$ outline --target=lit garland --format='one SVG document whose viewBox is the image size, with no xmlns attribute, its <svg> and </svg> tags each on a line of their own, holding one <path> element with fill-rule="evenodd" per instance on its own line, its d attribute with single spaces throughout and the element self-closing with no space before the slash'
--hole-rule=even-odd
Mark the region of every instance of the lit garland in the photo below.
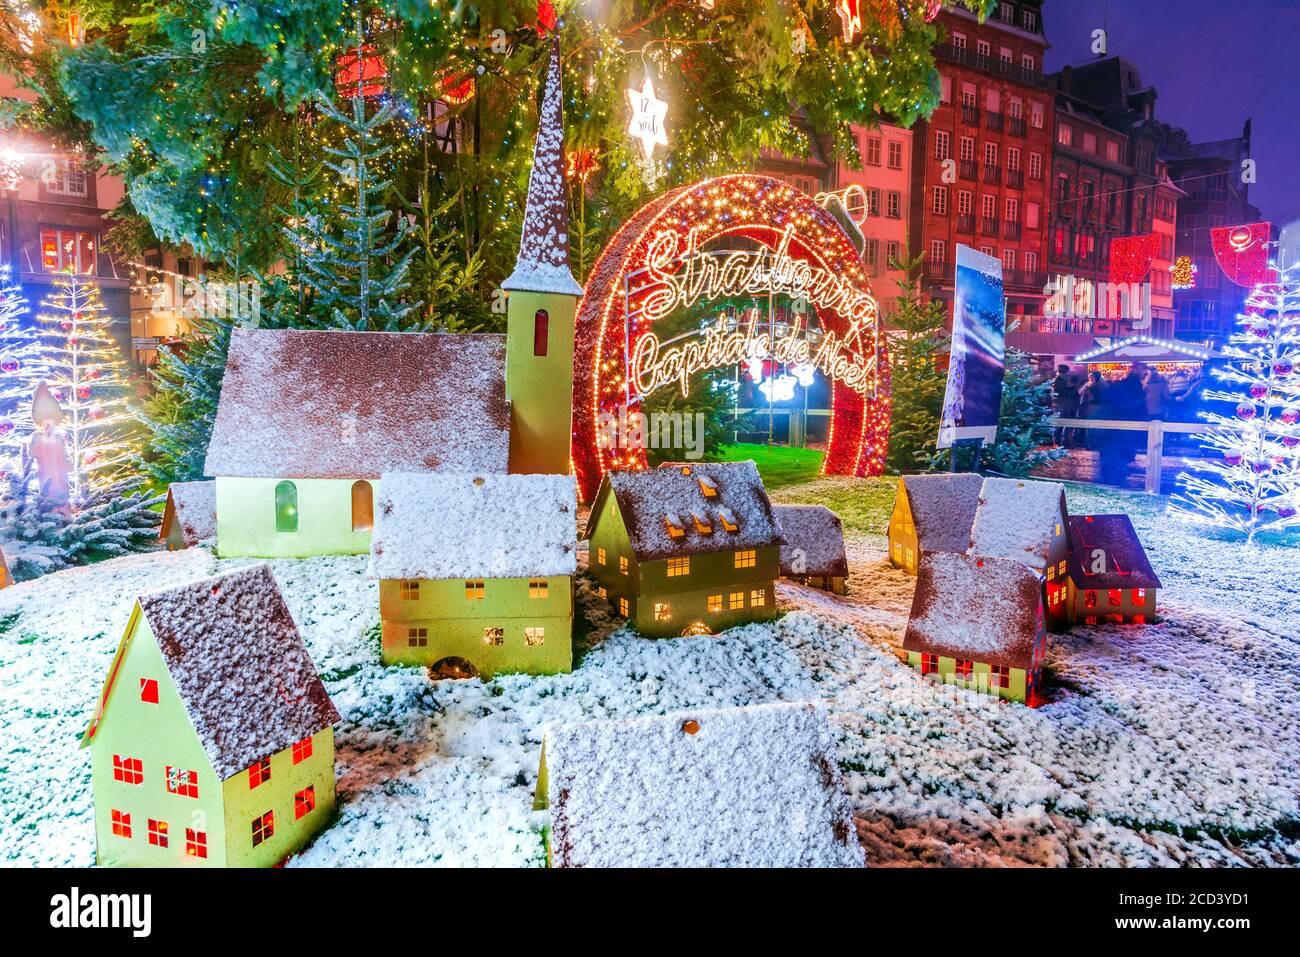
<svg viewBox="0 0 1300 957">
<path fill-rule="evenodd" d="M 1112 283 L 1141 283 L 1146 279 L 1159 252 L 1161 237 L 1157 234 L 1153 233 L 1148 235 L 1116 237 L 1111 242 L 1111 259 L 1109 269 L 1109 278 Z"/>
<path fill-rule="evenodd" d="M 1171 269 L 1171 285 L 1173 290 L 1186 290 L 1195 288 L 1198 268 L 1190 256 L 1183 255 L 1177 257 Z"/>
<path fill-rule="evenodd" d="M 1251 289 L 1276 277 L 1269 263 L 1268 247 L 1271 237 L 1271 224 L 1267 222 L 1216 228 L 1211 230 L 1212 247 L 1217 261 L 1226 276 L 1234 283 Z"/>
<path fill-rule="evenodd" d="M 619 416 L 628 399 L 629 358 L 654 324 L 640 312 L 641 297 L 656 287 L 650 283 L 625 298 L 625 284 L 631 274 L 646 267 L 652 243 L 667 230 L 688 236 L 694 229 L 699 246 L 731 236 L 746 237 L 774 250 L 793 227 L 787 255 L 826 269 L 862 290 L 871 287 L 857 252 L 837 222 L 806 194 L 772 177 L 741 174 L 720 177 L 667 192 L 642 207 L 625 222 L 596 261 L 578 309 L 576 325 L 573 461 L 584 499 L 589 501 L 606 470 L 645 468 L 644 450 L 601 447 L 597 441 L 597 420 L 603 415 Z M 886 458 L 891 407 L 886 347 L 873 304 L 861 334 L 861 352 L 874 359 L 877 370 L 874 394 L 865 396 L 838 382 L 832 383 L 832 414 L 823 474 L 880 475 Z M 832 309 L 815 309 L 823 331 L 843 338 L 855 330 L 851 318 Z M 633 413 L 640 403 L 632 402 L 626 412 Z"/>
</svg>

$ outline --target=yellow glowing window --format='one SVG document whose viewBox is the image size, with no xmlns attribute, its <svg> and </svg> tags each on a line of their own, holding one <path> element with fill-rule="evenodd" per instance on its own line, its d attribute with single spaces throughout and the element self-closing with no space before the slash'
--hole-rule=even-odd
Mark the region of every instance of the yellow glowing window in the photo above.
<svg viewBox="0 0 1300 957">
<path fill-rule="evenodd" d="M 697 533 L 703 535 L 711 535 L 713 530 L 711 525 L 703 518 L 697 514 L 692 513 L 692 518 L 694 527 Z"/>
<path fill-rule="evenodd" d="M 901 562 L 903 559 L 903 547 L 901 543 L 895 543 L 894 548 L 894 552 L 895 560 Z"/>
<path fill-rule="evenodd" d="M 525 627 L 524 632 L 526 645 L 531 646 L 540 646 L 544 644 L 545 632 L 544 627 Z"/>
<path fill-rule="evenodd" d="M 1056 575 L 1056 571 L 1055 566 L 1049 566 L 1047 570 L 1047 576 L 1048 580 L 1054 580 Z"/>
<path fill-rule="evenodd" d="M 722 594 L 708 596 L 707 601 L 707 608 L 710 613 L 716 613 L 721 611 L 723 607 L 723 603 Z"/>
<path fill-rule="evenodd" d="M 732 533 L 738 531 L 738 525 L 726 511 L 720 511 L 718 514 L 722 525 L 727 532 Z"/>
<path fill-rule="evenodd" d="M 529 595 L 530 599 L 544 599 L 548 598 L 549 586 L 547 579 L 530 579 L 529 584 Z"/>
<path fill-rule="evenodd" d="M 667 562 L 667 573 L 668 577 L 678 577 L 690 575 L 690 561 L 689 557 L 682 557 L 680 558 L 670 558 Z"/>
<path fill-rule="evenodd" d="M 735 552 L 735 563 L 734 567 L 738 569 L 745 568 L 751 568 L 756 566 L 756 550 L 744 550 Z"/>
<path fill-rule="evenodd" d="M 419 588 L 420 584 L 419 580 L 402 580 L 399 584 L 399 598 L 405 600 L 417 600 L 419 597 Z"/>
<path fill-rule="evenodd" d="M 717 487 L 713 480 L 707 476 L 699 475 L 697 478 L 701 493 L 707 498 L 712 498 L 717 496 Z"/>
<path fill-rule="evenodd" d="M 656 602 L 654 606 L 654 615 L 655 621 L 663 622 L 670 621 L 672 616 L 671 608 L 670 604 L 663 602 Z"/>
<path fill-rule="evenodd" d="M 1066 560 L 1061 560 L 1058 564 L 1058 574 L 1064 577 L 1066 574 L 1067 563 Z"/>
<path fill-rule="evenodd" d="M 598 596 L 602 599 L 607 599 L 608 595 L 607 590 L 604 586 L 597 587 L 597 592 Z"/>
<path fill-rule="evenodd" d="M 504 629 L 500 627 L 486 627 L 483 631 L 483 644 L 491 646 L 501 646 L 504 642 Z"/>
<path fill-rule="evenodd" d="M 629 560 L 627 556 L 619 556 L 619 569 L 620 573 L 625 575 L 629 574 Z"/>
<path fill-rule="evenodd" d="M 629 606 L 627 598 L 619 598 L 619 614 L 624 617 L 629 617 Z"/>
<path fill-rule="evenodd" d="M 762 607 L 766 605 L 766 593 L 765 589 L 751 590 L 750 599 L 751 607 Z"/>
<path fill-rule="evenodd" d="M 1062 533 L 1062 525 L 1058 522 L 1055 526 L 1054 534 L 1059 537 Z"/>
<path fill-rule="evenodd" d="M 483 600 L 485 597 L 485 584 L 484 580 L 465 580 L 465 596 L 467 600 Z"/>
<path fill-rule="evenodd" d="M 411 627 L 407 629 L 408 647 L 427 647 L 428 643 L 428 635 L 427 628 L 423 627 Z"/>
<path fill-rule="evenodd" d="M 729 594 L 729 610 L 744 609 L 744 591 L 740 592 L 734 592 Z"/>
<path fill-rule="evenodd" d="M 597 563 L 601 565 L 605 565 L 607 560 L 606 555 L 606 551 L 604 547 L 597 547 Z"/>
<path fill-rule="evenodd" d="M 674 516 L 665 516 L 665 526 L 671 538 L 676 539 L 684 536 L 684 528 L 681 523 L 674 521 Z"/>
<path fill-rule="evenodd" d="M 915 566 L 915 557 L 914 550 L 910 547 L 906 549 L 906 564 L 909 569 Z"/>
</svg>

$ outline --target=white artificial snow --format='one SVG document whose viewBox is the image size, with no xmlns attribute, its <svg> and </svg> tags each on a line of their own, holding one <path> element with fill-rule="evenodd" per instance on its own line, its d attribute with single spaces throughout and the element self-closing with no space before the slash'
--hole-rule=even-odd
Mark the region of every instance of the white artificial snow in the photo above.
<svg viewBox="0 0 1300 957">
<path fill-rule="evenodd" d="M 1049 550 L 1057 525 L 1064 522 L 1063 512 L 1064 486 L 1059 483 L 1026 479 L 985 478 L 971 531 L 970 555 L 1013 558 L 1041 572 L 1048 559 Z"/>
<path fill-rule="evenodd" d="M 937 473 L 902 477 L 910 511 L 920 547 L 925 551 L 965 552 L 970 544 L 970 533 L 978 505 L 984 478 L 974 473 Z"/>
<path fill-rule="evenodd" d="M 389 473 L 382 476 L 368 573 L 374 579 L 526 578 L 573 574 L 576 569 L 576 482 L 572 476 L 531 474 L 446 475 L 423 473 Z"/>
</svg>

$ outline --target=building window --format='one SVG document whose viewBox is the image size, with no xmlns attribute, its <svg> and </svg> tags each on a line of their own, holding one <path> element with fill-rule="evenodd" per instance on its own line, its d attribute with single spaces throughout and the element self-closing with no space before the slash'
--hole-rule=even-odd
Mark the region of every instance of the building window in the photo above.
<svg viewBox="0 0 1300 957">
<path fill-rule="evenodd" d="M 399 598 L 403 600 L 418 600 L 419 596 L 419 588 L 420 584 L 419 580 L 401 580 L 399 583 Z"/>
<path fill-rule="evenodd" d="M 751 607 L 762 607 L 766 605 L 766 589 L 756 589 L 751 591 L 750 596 L 750 601 Z"/>
<path fill-rule="evenodd" d="M 309 786 L 295 793 L 295 820 L 301 819 L 315 809 L 316 802 L 314 790 L 314 784 Z"/>
<path fill-rule="evenodd" d="M 544 627 L 538 626 L 533 626 L 524 628 L 525 645 L 530 646 L 540 646 L 544 644 L 545 636 L 545 631 Z"/>
<path fill-rule="evenodd" d="M 113 754 L 113 774 L 114 780 L 131 785 L 140 785 L 143 779 L 142 759 L 124 758 L 120 755 Z"/>
<path fill-rule="evenodd" d="M 168 827 L 167 822 L 152 819 L 148 819 L 148 841 L 150 845 L 164 848 L 168 847 Z"/>
<path fill-rule="evenodd" d="M 1026 54 L 1021 56 L 1021 66 L 1025 71 L 1034 72 L 1037 67 L 1037 62 L 1034 56 Z"/>
<path fill-rule="evenodd" d="M 956 660 L 954 672 L 964 680 L 968 680 L 973 670 L 973 662 L 970 660 Z"/>
<path fill-rule="evenodd" d="M 419 648 L 428 646 L 428 638 L 427 627 L 416 627 L 412 626 L 407 628 L 407 635 L 408 647 Z"/>
<path fill-rule="evenodd" d="M 1073 143 L 1073 130 L 1071 126 L 1063 122 L 1058 124 L 1058 143 L 1063 146 L 1070 147 Z"/>
<path fill-rule="evenodd" d="M 1024 102 L 1019 98 L 1013 97 L 1009 99 L 1008 112 L 1011 117 L 1015 119 L 1022 119 L 1024 114 Z"/>
<path fill-rule="evenodd" d="M 267 811 L 266 813 L 251 821 L 252 845 L 255 847 L 272 838 L 274 834 L 274 820 L 273 811 Z"/>
<path fill-rule="evenodd" d="M 998 144 L 993 142 L 987 142 L 984 148 L 984 161 L 986 166 L 991 167 L 996 167 L 998 163 Z"/>
<path fill-rule="evenodd" d="M 65 158 L 56 162 L 42 177 L 46 192 L 51 194 L 83 198 L 88 196 L 88 182 L 87 175 L 81 162 L 77 160 Z"/>
<path fill-rule="evenodd" d="M 1108 589 L 1108 607 L 1120 607 L 1122 604 L 1122 591 L 1119 589 Z"/>
<path fill-rule="evenodd" d="M 538 357 L 545 357 L 548 353 L 548 341 L 549 319 L 547 310 L 540 309 L 535 312 L 534 323 L 534 339 L 533 343 L 534 355 Z"/>
<path fill-rule="evenodd" d="M 1132 589 L 1132 600 L 1134 604 L 1139 605 L 1145 604 L 1146 596 L 1146 590 L 1143 588 Z"/>
<path fill-rule="evenodd" d="M 887 241 L 886 246 L 886 263 L 889 268 L 895 268 L 895 264 L 900 263 L 900 244 L 896 241 Z"/>
<path fill-rule="evenodd" d="M 113 835 L 129 839 L 132 835 L 131 817 L 129 813 L 125 813 L 115 809 L 110 811 L 111 823 L 111 827 Z"/>
<path fill-rule="evenodd" d="M 722 599 L 722 594 L 710 595 L 707 598 L 707 608 L 710 613 L 718 613 L 722 611 L 723 604 Z"/>
<path fill-rule="evenodd" d="M 1037 14 L 1035 10 L 1027 8 L 1023 8 L 1021 13 L 1023 28 L 1029 32 L 1036 32 L 1037 28 Z"/>
<path fill-rule="evenodd" d="M 680 577 L 689 575 L 690 571 L 690 557 L 680 557 L 678 558 L 669 558 L 667 562 L 667 573 L 668 577 Z"/>
<path fill-rule="evenodd" d="M 1009 683 L 1010 671 L 1009 666 L 999 665 L 992 665 L 990 671 L 989 686 L 993 688 L 1005 688 L 1009 687 Z"/>
<path fill-rule="evenodd" d="M 1004 249 L 1002 256 L 1003 267 L 1005 271 L 1014 271 L 1016 268 L 1017 250 L 1013 249 Z"/>
<path fill-rule="evenodd" d="M 295 533 L 298 529 L 298 514 L 296 485 L 290 481 L 281 481 L 275 487 L 274 494 L 276 531 L 280 533 Z"/>
<path fill-rule="evenodd" d="M 95 274 L 97 265 L 97 236 L 93 233 L 62 229 L 49 228 L 40 230 L 43 269 L 48 272 L 68 272 L 86 275 Z"/>
<path fill-rule="evenodd" d="M 597 563 L 601 565 L 605 565 L 607 560 L 606 551 L 604 547 L 597 547 L 596 554 Z"/>
<path fill-rule="evenodd" d="M 1087 589 L 1084 594 L 1084 599 L 1085 607 L 1090 609 L 1097 607 L 1098 595 L 1098 591 L 1091 589 Z"/>
<path fill-rule="evenodd" d="M 465 598 L 468 600 L 485 600 L 485 581 L 480 579 L 465 581 Z"/>
<path fill-rule="evenodd" d="M 621 596 L 618 601 L 620 615 L 625 618 L 629 617 L 629 604 L 627 598 Z"/>
<path fill-rule="evenodd" d="M 959 159 L 964 160 L 973 161 L 975 157 L 975 142 L 974 138 L 964 136 L 959 139 Z"/>
<path fill-rule="evenodd" d="M 1036 251 L 1026 251 L 1024 255 L 1024 267 L 1027 272 L 1036 272 L 1038 268 L 1038 255 Z M 1037 227 L 1037 218 L 1035 215 L 1034 221 L 1030 226 Z"/>
<path fill-rule="evenodd" d="M 729 594 L 728 606 L 730 610 L 739 610 L 744 608 L 744 591 L 740 592 L 733 592 Z"/>
<path fill-rule="evenodd" d="M 935 265 L 941 265 L 945 263 L 946 259 L 946 245 L 945 240 L 931 239 L 930 258 L 931 263 Z"/>
<path fill-rule="evenodd" d="M 928 653 L 922 653 L 921 658 L 921 673 L 924 675 L 938 672 L 938 656 Z"/>
<path fill-rule="evenodd" d="M 875 239 L 865 239 L 862 257 L 865 265 L 875 268 L 877 266 L 879 257 L 879 241 Z"/>
<path fill-rule="evenodd" d="M 603 586 L 598 586 L 596 590 L 598 595 L 602 599 L 607 599 L 608 597 L 607 588 Z"/>
<path fill-rule="evenodd" d="M 313 740 L 310 735 L 296 742 L 292 746 L 292 764 L 296 765 L 301 763 L 312 756 L 313 752 Z"/>
<path fill-rule="evenodd" d="M 954 48 L 961 50 L 967 49 L 967 38 L 964 33 L 954 32 L 951 38 L 951 43 Z"/>
<path fill-rule="evenodd" d="M 619 556 L 619 572 L 624 575 L 628 575 L 630 566 L 628 556 Z"/>
<path fill-rule="evenodd" d="M 501 627 L 485 627 L 483 630 L 483 644 L 490 646 L 502 646 L 504 642 L 504 629 Z"/>
<path fill-rule="evenodd" d="M 353 483 L 351 491 L 352 531 L 358 531 L 369 530 L 373 528 L 373 490 L 369 481 L 360 480 Z"/>
<path fill-rule="evenodd" d="M 186 855 L 203 859 L 207 859 L 207 832 L 186 828 L 186 844 L 185 851 Z"/>
<path fill-rule="evenodd" d="M 1004 205 L 1005 219 L 1009 222 L 1014 223 L 1019 222 L 1019 200 L 1015 198 L 1007 198 Z"/>
<path fill-rule="evenodd" d="M 756 567 L 756 550 L 743 550 L 735 552 L 734 558 L 734 567 L 739 569 Z"/>
<path fill-rule="evenodd" d="M 996 216 L 996 196 L 991 194 L 986 194 L 982 196 L 982 216 L 986 219 L 993 220 Z"/>
<path fill-rule="evenodd" d="M 936 215 L 945 216 L 947 213 L 948 191 L 946 186 L 939 186 L 937 185 L 933 187 L 932 196 L 932 212 Z"/>
<path fill-rule="evenodd" d="M 529 599 L 547 599 L 549 592 L 549 580 L 544 579 L 529 579 Z"/>
<path fill-rule="evenodd" d="M 654 605 L 654 620 L 658 622 L 666 622 L 671 620 L 672 616 L 670 604 L 665 602 L 656 602 Z"/>
<path fill-rule="evenodd" d="M 270 779 L 271 775 L 271 762 L 269 756 L 251 765 L 248 770 L 250 790 L 254 789 Z"/>
<path fill-rule="evenodd" d="M 991 45 L 989 41 L 985 40 L 977 39 L 976 46 L 978 56 L 987 57 L 991 55 Z"/>
<path fill-rule="evenodd" d="M 1030 122 L 1032 127 L 1036 129 L 1043 129 L 1045 126 L 1045 109 L 1042 103 L 1034 102 L 1031 106 Z"/>
<path fill-rule="evenodd" d="M 198 790 L 198 771 L 165 766 L 165 784 L 167 792 L 180 796 L 197 799 L 199 795 Z"/>
<path fill-rule="evenodd" d="M 1007 157 L 1008 169 L 1014 171 L 1020 170 L 1021 166 L 1021 152 L 1019 148 L 1013 147 L 1009 147 Z"/>
<path fill-rule="evenodd" d="M 146 703 L 159 704 L 158 691 L 158 683 L 156 679 L 146 678 L 140 678 L 140 693 L 141 701 Z"/>
<path fill-rule="evenodd" d="M 934 158 L 940 160 L 946 159 L 950 157 L 950 134 L 946 131 L 940 130 L 936 130 L 934 144 Z"/>
<path fill-rule="evenodd" d="M 1042 154 L 1038 153 L 1031 153 L 1029 156 L 1029 175 L 1031 179 L 1038 180 L 1042 180 Z"/>
<path fill-rule="evenodd" d="M 901 192 L 897 191 L 889 191 L 887 194 L 887 208 L 886 213 L 889 218 L 897 219 L 901 218 Z"/>
<path fill-rule="evenodd" d="M 868 136 L 866 140 L 865 162 L 869 165 L 876 166 L 881 166 L 881 141 L 879 137 L 872 136 Z"/>
<path fill-rule="evenodd" d="M 903 147 L 901 142 L 894 140 L 889 140 L 887 150 L 887 164 L 890 169 L 894 169 L 901 170 L 903 163 Z"/>
<path fill-rule="evenodd" d="M 973 195 L 971 191 L 967 190 L 958 190 L 957 211 L 958 215 L 970 215 L 972 208 Z"/>
</svg>

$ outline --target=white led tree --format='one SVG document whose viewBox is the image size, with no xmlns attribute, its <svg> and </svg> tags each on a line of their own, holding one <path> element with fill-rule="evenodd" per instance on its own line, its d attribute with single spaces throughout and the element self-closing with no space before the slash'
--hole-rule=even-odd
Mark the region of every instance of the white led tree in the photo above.
<svg viewBox="0 0 1300 957">
<path fill-rule="evenodd" d="M 1196 523 L 1243 532 L 1250 545 L 1258 533 L 1276 531 L 1300 524 L 1300 364 L 1300 268 L 1300 263 L 1279 272 L 1276 281 L 1260 283 L 1252 292 L 1238 321 L 1238 327 L 1223 350 L 1231 364 L 1214 372 L 1222 387 L 1205 391 L 1205 400 L 1234 405 L 1234 413 L 1202 412 L 1211 429 L 1198 437 L 1214 456 L 1196 463 L 1178 479 L 1182 490 L 1172 498 L 1171 507 L 1179 515 Z"/>
<path fill-rule="evenodd" d="M 21 325 L 21 318 L 28 310 L 28 304 L 21 294 L 21 289 L 10 282 L 10 265 L 0 265 L 0 469 L 13 468 L 19 460 L 32 432 L 32 424 L 28 408 L 37 385 L 47 373 L 39 330 Z"/>
</svg>

